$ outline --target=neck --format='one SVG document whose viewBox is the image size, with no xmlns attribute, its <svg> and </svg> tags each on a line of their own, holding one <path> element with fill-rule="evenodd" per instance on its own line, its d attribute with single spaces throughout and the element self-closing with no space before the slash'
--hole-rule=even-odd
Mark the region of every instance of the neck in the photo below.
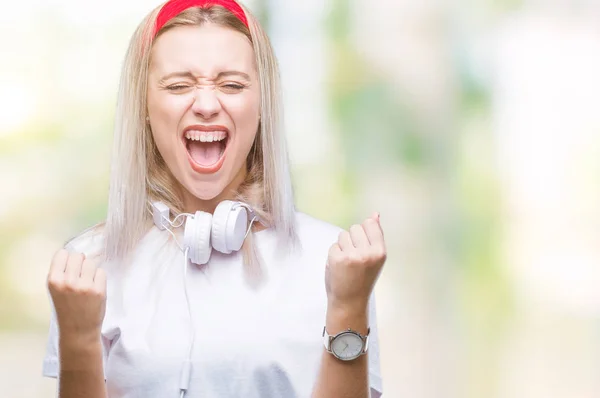
<svg viewBox="0 0 600 398">
<path fill-rule="evenodd" d="M 202 211 L 213 214 L 219 203 L 225 200 L 234 200 L 240 186 L 245 180 L 248 172 L 244 166 L 227 187 L 217 196 L 215 198 L 208 200 L 203 200 L 196 197 L 190 193 L 183 187 L 181 187 L 183 193 L 184 203 L 184 212 L 193 214 L 197 211 Z M 252 229 L 255 233 L 266 229 L 266 226 L 257 221 L 252 224 Z"/>
<path fill-rule="evenodd" d="M 184 212 L 193 214 L 197 211 L 201 211 L 213 214 L 219 203 L 225 200 L 234 200 L 240 186 L 245 180 L 247 172 L 244 166 L 227 187 L 218 195 L 215 198 L 207 200 L 200 199 L 194 196 L 183 187 L 182 187 L 184 203 Z"/>
</svg>

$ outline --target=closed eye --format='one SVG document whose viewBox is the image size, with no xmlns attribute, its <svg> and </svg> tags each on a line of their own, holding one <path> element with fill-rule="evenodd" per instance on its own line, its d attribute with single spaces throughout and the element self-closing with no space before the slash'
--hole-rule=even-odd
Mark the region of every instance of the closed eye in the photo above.
<svg viewBox="0 0 600 398">
<path fill-rule="evenodd" d="M 168 90 L 176 91 L 178 90 L 182 90 L 190 87 L 191 86 L 183 85 L 172 85 L 167 87 Z"/>
<path fill-rule="evenodd" d="M 222 91 L 226 93 L 231 94 L 240 93 L 246 86 L 243 85 L 238 83 L 227 83 L 220 86 Z"/>
</svg>

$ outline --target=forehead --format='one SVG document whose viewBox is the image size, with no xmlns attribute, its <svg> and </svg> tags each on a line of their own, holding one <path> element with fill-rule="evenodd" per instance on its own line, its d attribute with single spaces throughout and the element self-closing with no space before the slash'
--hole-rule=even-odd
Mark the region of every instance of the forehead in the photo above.
<svg viewBox="0 0 600 398">
<path fill-rule="evenodd" d="M 245 35 L 232 29 L 208 23 L 201 26 L 180 26 L 169 30 L 157 38 L 153 45 L 150 64 L 150 72 L 167 73 L 179 70 L 188 70 L 200 75 L 209 74 L 216 74 L 223 70 L 235 69 L 250 74 L 255 70 L 254 52 L 251 43 Z"/>
</svg>

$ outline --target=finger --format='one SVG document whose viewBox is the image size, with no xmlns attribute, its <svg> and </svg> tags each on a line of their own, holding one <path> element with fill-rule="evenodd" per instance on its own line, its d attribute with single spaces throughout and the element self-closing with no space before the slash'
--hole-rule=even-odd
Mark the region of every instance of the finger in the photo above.
<svg viewBox="0 0 600 398">
<path fill-rule="evenodd" d="M 65 272 L 68 256 L 69 256 L 67 250 L 61 249 L 56 252 L 53 257 L 50 268 L 49 272 L 49 276 L 54 275 L 56 276 Z"/>
<path fill-rule="evenodd" d="M 105 270 L 101 268 L 96 268 L 95 271 L 94 281 L 94 285 L 97 289 L 97 291 L 105 291 L 106 289 L 106 282 L 107 282 Z"/>
<path fill-rule="evenodd" d="M 342 250 L 338 243 L 336 242 L 331 246 L 329 250 L 329 256 L 339 254 Z"/>
<path fill-rule="evenodd" d="M 371 245 L 378 248 L 383 249 L 385 248 L 384 240 L 383 236 L 383 232 L 379 223 L 376 219 L 372 218 L 368 218 L 363 224 L 364 229 L 367 237 Z"/>
<path fill-rule="evenodd" d="M 381 228 L 380 215 L 380 213 L 375 211 L 371 217 L 372 218 L 377 222 L 380 227 Z M 383 229 L 380 230 L 383 236 Z"/>
<path fill-rule="evenodd" d="M 81 266 L 80 277 L 82 280 L 91 284 L 93 283 L 95 277 L 96 269 L 96 263 L 92 260 L 85 258 Z"/>
<path fill-rule="evenodd" d="M 330 262 L 336 262 L 338 258 L 340 258 L 342 254 L 342 250 L 338 243 L 334 243 L 330 248 L 328 253 L 328 257 L 326 266 L 328 267 L 330 264 Z"/>
<path fill-rule="evenodd" d="M 363 226 L 357 224 L 351 226 L 349 231 L 352 242 L 354 247 L 359 248 L 364 248 L 369 247 L 370 243 L 366 234 Z"/>
<path fill-rule="evenodd" d="M 66 267 L 65 272 L 65 277 L 69 280 L 74 281 L 80 277 L 81 270 L 81 266 L 85 258 L 85 256 L 81 253 L 71 253 L 68 258 Z"/>
<path fill-rule="evenodd" d="M 350 235 L 348 231 L 341 231 L 338 239 L 338 243 L 342 251 L 351 251 L 354 247 Z"/>
<path fill-rule="evenodd" d="M 385 233 L 383 231 L 383 227 L 381 225 L 381 213 L 378 212 L 374 214 L 377 214 L 377 225 L 379 225 L 379 229 L 381 230 L 381 236 L 383 236 L 385 240 Z"/>
</svg>

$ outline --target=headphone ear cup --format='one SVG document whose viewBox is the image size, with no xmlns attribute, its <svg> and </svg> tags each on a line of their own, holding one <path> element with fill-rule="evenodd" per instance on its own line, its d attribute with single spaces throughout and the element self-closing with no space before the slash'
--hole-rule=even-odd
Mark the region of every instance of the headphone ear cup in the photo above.
<svg viewBox="0 0 600 398">
<path fill-rule="evenodd" d="M 213 222 L 211 234 L 213 248 L 223 253 L 228 254 L 234 251 L 238 251 L 242 246 L 246 233 L 248 221 L 247 212 L 243 206 L 235 206 L 238 202 L 230 201 L 223 201 L 216 207 L 213 217 Z"/>
<path fill-rule="evenodd" d="M 228 249 L 233 251 L 237 251 L 241 248 L 245 238 L 248 225 L 248 217 L 246 207 L 238 206 L 229 213 L 226 226 L 226 233 Z"/>
<path fill-rule="evenodd" d="M 197 211 L 193 218 L 187 218 L 184 231 L 184 247 L 189 248 L 188 255 L 192 263 L 200 265 L 206 264 L 209 260 L 211 253 L 211 248 L 210 244 L 211 235 L 212 215 L 209 213 Z"/>
<path fill-rule="evenodd" d="M 211 235 L 212 247 L 216 250 L 227 255 L 232 251 L 228 249 L 226 231 L 227 223 L 229 215 L 234 204 L 234 201 L 226 200 L 219 203 L 213 214 L 212 223 Z"/>
</svg>

